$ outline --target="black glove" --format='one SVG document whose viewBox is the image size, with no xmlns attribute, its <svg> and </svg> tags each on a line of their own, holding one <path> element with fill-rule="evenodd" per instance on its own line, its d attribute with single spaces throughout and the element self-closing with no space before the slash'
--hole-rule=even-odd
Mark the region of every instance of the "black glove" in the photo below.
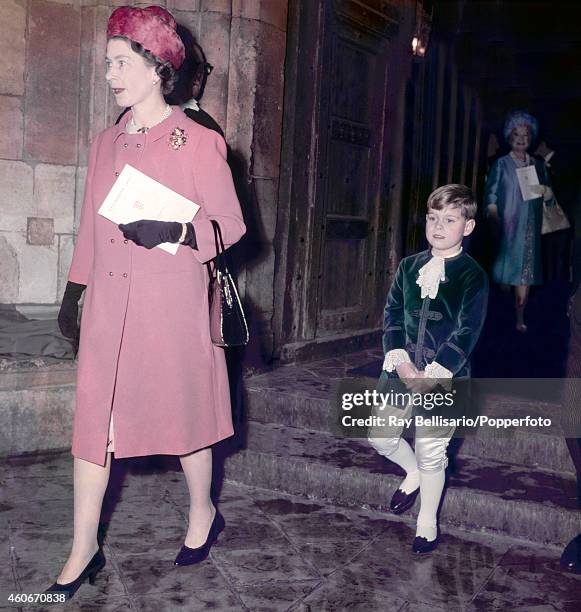
<svg viewBox="0 0 581 612">
<path fill-rule="evenodd" d="M 160 244 L 165 242 L 174 243 L 178 242 L 182 232 L 182 223 L 151 220 L 140 220 L 126 224 L 120 224 L 118 228 L 122 231 L 125 238 L 131 240 L 140 246 L 151 249 Z M 187 229 L 185 238 L 182 243 L 194 249 L 198 249 L 194 229 L 192 223 L 187 223 Z"/>
<path fill-rule="evenodd" d="M 73 344 L 76 353 L 78 349 L 80 334 L 80 328 L 78 322 L 78 304 L 86 285 L 81 284 L 68 281 L 66 287 L 63 297 L 61 307 L 58 316 L 58 324 L 63 336 L 71 340 Z"/>
</svg>

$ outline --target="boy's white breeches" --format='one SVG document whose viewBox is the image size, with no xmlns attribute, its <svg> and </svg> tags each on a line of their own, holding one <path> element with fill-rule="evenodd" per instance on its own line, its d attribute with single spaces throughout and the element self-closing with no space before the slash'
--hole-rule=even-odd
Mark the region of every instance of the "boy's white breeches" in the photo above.
<svg viewBox="0 0 581 612">
<path fill-rule="evenodd" d="M 447 467 L 448 461 L 446 450 L 456 427 L 439 427 L 423 426 L 416 427 L 415 444 L 415 452 L 418 469 L 423 472 L 433 472 L 442 470 Z M 397 450 L 404 427 L 403 425 L 386 425 L 372 427 L 368 433 L 368 441 L 377 452 L 387 458 Z M 411 407 L 401 410 L 389 407 L 384 411 L 375 413 L 384 416 L 395 414 L 401 418 L 409 418 L 412 412 Z"/>
<path fill-rule="evenodd" d="M 446 468 L 448 461 L 446 450 L 453 432 L 453 428 L 448 437 L 440 438 L 415 437 L 415 453 L 419 471 L 430 472 L 439 471 Z M 376 437 L 368 439 L 372 447 L 380 454 L 388 458 L 398 447 L 401 434 L 399 436 L 390 438 Z M 420 436 L 425 434 L 427 432 L 421 432 Z"/>
</svg>

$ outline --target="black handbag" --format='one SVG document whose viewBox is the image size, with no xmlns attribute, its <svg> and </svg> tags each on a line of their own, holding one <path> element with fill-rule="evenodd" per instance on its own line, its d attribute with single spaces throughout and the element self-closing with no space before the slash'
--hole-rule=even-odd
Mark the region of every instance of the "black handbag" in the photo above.
<svg viewBox="0 0 581 612">
<path fill-rule="evenodd" d="M 212 219 L 216 249 L 216 257 L 212 260 L 213 266 L 208 262 L 209 282 L 209 300 L 210 332 L 212 343 L 222 347 L 239 346 L 247 344 L 249 340 L 249 334 L 246 319 L 235 283 L 228 269 L 226 253 L 219 224 Z"/>
</svg>

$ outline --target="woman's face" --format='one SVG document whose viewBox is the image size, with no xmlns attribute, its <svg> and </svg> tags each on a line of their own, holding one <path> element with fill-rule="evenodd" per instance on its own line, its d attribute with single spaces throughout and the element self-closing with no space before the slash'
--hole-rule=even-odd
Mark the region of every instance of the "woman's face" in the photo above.
<svg viewBox="0 0 581 612">
<path fill-rule="evenodd" d="M 122 107 L 128 107 L 136 105 L 146 99 L 160 88 L 159 77 L 155 71 L 155 67 L 147 64 L 143 58 L 132 50 L 129 42 L 122 39 L 112 39 L 107 42 L 106 63 L 106 79 L 112 90 L 117 104 Z"/>
<path fill-rule="evenodd" d="M 518 126 L 512 130 L 510 141 L 510 145 L 513 152 L 523 154 L 527 151 L 531 143 L 531 136 L 530 129 L 526 126 Z"/>
</svg>

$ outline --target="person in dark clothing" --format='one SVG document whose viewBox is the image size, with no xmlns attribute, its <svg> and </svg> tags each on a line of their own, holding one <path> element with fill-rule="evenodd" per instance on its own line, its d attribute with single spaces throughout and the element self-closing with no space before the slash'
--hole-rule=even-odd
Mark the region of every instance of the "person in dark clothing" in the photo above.
<svg viewBox="0 0 581 612">
<path fill-rule="evenodd" d="M 581 510 L 581 440 L 578 435 L 581 430 L 581 389 L 577 379 L 581 378 L 581 209 L 577 206 L 577 214 L 573 219 L 574 231 L 572 275 L 573 279 L 572 290 L 568 310 L 570 322 L 570 336 L 569 349 L 566 368 L 566 375 L 569 380 L 564 392 L 562 425 L 565 433 L 567 446 L 576 471 L 578 504 Z M 562 568 L 575 573 L 581 574 L 581 532 L 569 542 L 564 550 L 560 560 Z"/>
<path fill-rule="evenodd" d="M 571 239 L 572 233 L 570 228 L 544 234 L 541 238 L 541 251 L 543 275 L 543 282 L 564 281 L 569 281 L 569 272 L 571 252 Z M 565 202 L 565 208 L 570 208 L 571 200 L 575 198 L 570 192 L 565 166 L 561 155 L 557 153 L 542 140 L 535 151 L 535 156 L 543 161 L 551 180 L 556 199 L 562 207 Z"/>
<path fill-rule="evenodd" d="M 224 136 L 223 130 L 210 114 L 201 108 L 200 101 L 204 93 L 208 77 L 213 70 L 213 66 L 207 61 L 203 51 L 198 43 L 193 41 L 187 46 L 188 51 L 185 63 L 178 77 L 178 83 L 173 95 L 176 104 L 180 104 L 182 109 L 187 116 L 199 124 Z"/>
</svg>

